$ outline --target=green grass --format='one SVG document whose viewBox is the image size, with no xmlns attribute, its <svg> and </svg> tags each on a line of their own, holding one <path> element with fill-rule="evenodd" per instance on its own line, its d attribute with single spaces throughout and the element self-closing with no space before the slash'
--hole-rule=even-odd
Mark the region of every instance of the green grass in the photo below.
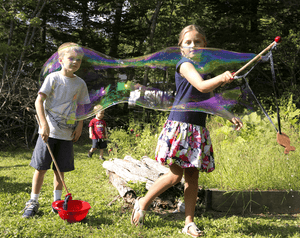
<svg viewBox="0 0 300 238">
<path fill-rule="evenodd" d="M 184 215 L 165 212 L 160 214 L 152 212 L 147 213 L 144 229 L 136 228 L 130 224 L 131 208 L 120 198 L 110 206 L 107 205 L 118 195 L 117 190 L 110 184 L 105 169 L 95 155 L 91 160 L 86 154 L 91 144 L 82 141 L 75 146 L 76 164 L 76 170 L 66 174 L 65 183 L 74 198 L 90 202 L 91 208 L 84 222 L 69 224 L 51 211 L 51 205 L 53 197 L 53 171 L 47 172 L 40 197 L 40 208 L 37 216 L 31 219 L 25 219 L 21 217 L 24 206 L 30 196 L 32 175 L 34 171 L 29 165 L 32 151 L 23 149 L 0 152 L 0 205 L 1 209 L 0 224 L 0 237 L 117 237 L 187 237 L 179 232 L 184 225 Z M 195 222 L 205 233 L 206 237 L 300 237 L 300 217 L 296 215 L 271 215 L 265 214 L 246 216 L 229 216 L 221 213 L 205 212 L 195 216 Z"/>
</svg>

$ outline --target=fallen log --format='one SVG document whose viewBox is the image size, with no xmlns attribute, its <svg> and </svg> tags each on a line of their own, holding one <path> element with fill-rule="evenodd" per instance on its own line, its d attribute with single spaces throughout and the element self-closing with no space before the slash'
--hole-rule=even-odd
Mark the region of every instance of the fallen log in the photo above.
<svg viewBox="0 0 300 238">
<path fill-rule="evenodd" d="M 152 159 L 147 157 L 143 157 L 141 161 L 135 159 L 130 156 L 125 156 L 123 160 L 118 158 L 112 159 L 108 161 L 104 161 L 102 166 L 106 169 L 109 176 L 109 180 L 118 191 L 120 196 L 128 199 L 126 200 L 131 200 L 136 198 L 135 191 L 129 187 L 127 183 L 130 181 L 134 183 L 141 182 L 146 182 L 146 189 L 148 190 L 159 176 L 163 175 L 169 171 L 169 169 L 161 165 Z"/>
<path fill-rule="evenodd" d="M 113 186 L 118 190 L 119 194 L 121 197 L 125 197 L 126 193 L 131 192 L 133 191 L 134 194 L 134 190 L 127 186 L 127 182 L 115 173 L 110 171 L 107 171 L 108 175 L 109 175 L 109 179 Z"/>
<path fill-rule="evenodd" d="M 168 172 L 169 169 L 161 165 L 152 159 L 147 157 L 143 157 L 141 161 L 135 159 L 130 156 L 125 156 L 123 160 L 116 158 L 112 160 L 106 161 L 103 163 L 103 167 L 109 171 L 114 173 L 127 182 L 132 181 L 133 183 L 142 182 L 146 182 L 146 189 L 148 190 L 159 176 Z M 123 195 L 120 193 L 121 197 Z"/>
<path fill-rule="evenodd" d="M 130 181 L 134 183 L 142 182 L 146 183 L 145 188 L 146 186 L 147 191 L 159 177 L 164 174 L 168 173 L 169 170 L 170 169 L 158 163 L 154 160 L 146 156 L 144 156 L 141 160 L 137 160 L 129 156 L 125 156 L 123 160 L 118 158 L 112 159 L 108 161 L 104 161 L 102 166 L 106 169 L 109 176 L 109 180 L 118 191 L 119 196 L 123 198 L 125 202 L 129 203 L 134 204 L 136 197 L 137 197 L 135 191 L 129 187 L 128 182 Z M 183 180 L 182 182 L 170 188 L 160 196 L 153 201 L 152 206 L 155 209 L 164 209 L 169 208 L 173 209 L 177 207 L 178 202 L 176 198 L 179 194 L 183 194 Z"/>
</svg>

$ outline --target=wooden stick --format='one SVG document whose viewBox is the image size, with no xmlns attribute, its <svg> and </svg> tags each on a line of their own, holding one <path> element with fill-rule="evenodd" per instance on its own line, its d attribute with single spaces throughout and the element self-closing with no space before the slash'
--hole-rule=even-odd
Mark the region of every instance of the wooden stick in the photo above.
<svg viewBox="0 0 300 238">
<path fill-rule="evenodd" d="M 57 164 L 53 154 L 50 147 L 48 142 L 45 142 L 47 146 L 49 152 L 51 156 L 52 160 L 55 165 L 60 178 L 67 193 L 69 193 L 64 181 L 63 177 L 62 176 L 59 168 Z M 38 123 L 39 127 L 41 127 L 39 119 L 37 115 L 35 115 L 36 119 Z"/>
<path fill-rule="evenodd" d="M 256 60 L 261 57 L 262 53 L 263 54 L 274 46 L 275 44 L 280 42 L 281 41 L 281 37 L 277 36 L 274 41 L 275 42 L 273 42 L 267 47 L 262 51 L 255 57 L 246 64 L 244 66 L 234 73 L 233 72 L 233 76 L 236 76 L 237 75 L 252 63 Z"/>
</svg>

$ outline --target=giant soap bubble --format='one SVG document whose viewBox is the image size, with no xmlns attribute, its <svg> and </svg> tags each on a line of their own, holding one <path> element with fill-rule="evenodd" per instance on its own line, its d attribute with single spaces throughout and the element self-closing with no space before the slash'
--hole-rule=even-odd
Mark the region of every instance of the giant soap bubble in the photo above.
<svg viewBox="0 0 300 238">
<path fill-rule="evenodd" d="M 182 50 L 178 47 L 170 47 L 158 52 L 139 57 L 124 59 L 118 59 L 110 57 L 89 48 L 83 47 L 84 55 L 81 67 L 75 74 L 84 79 L 88 87 L 91 104 L 80 106 L 77 109 L 75 120 L 81 120 L 89 118 L 95 115 L 94 106 L 101 105 L 103 109 L 122 103 L 127 103 L 131 106 L 138 106 L 155 110 L 168 111 L 172 110 L 183 111 L 197 111 L 220 116 L 229 119 L 232 113 L 241 113 L 252 108 L 253 101 L 249 88 L 245 87 L 243 83 L 237 80 L 225 87 L 218 90 L 210 99 L 203 101 L 194 101 L 186 103 L 182 105 L 173 106 L 174 99 L 176 94 L 174 76 L 176 63 L 182 58 Z M 234 71 L 238 69 L 243 64 L 255 57 L 255 54 L 249 53 L 241 53 L 212 48 L 193 48 L 191 59 L 194 61 L 197 71 L 204 77 L 213 77 L 227 70 Z M 48 60 L 44 65 L 40 74 L 40 83 L 42 83 L 48 74 L 57 71 L 61 69 L 58 59 L 58 54 L 56 51 Z M 68 115 L 60 115 L 63 117 L 68 117 Z"/>
</svg>

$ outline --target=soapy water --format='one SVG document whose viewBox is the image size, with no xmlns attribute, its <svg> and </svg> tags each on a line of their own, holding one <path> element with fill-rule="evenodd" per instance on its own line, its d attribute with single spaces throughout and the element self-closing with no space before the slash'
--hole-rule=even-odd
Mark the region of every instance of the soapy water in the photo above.
<svg viewBox="0 0 300 238">
<path fill-rule="evenodd" d="M 194 100 L 181 105 L 173 106 L 174 99 L 176 94 L 175 87 L 175 67 L 178 61 L 183 57 L 183 53 L 193 61 L 196 69 L 205 78 L 213 77 L 229 69 L 232 72 L 237 70 L 244 64 L 256 56 L 251 53 L 241 53 L 212 48 L 181 49 L 178 47 L 170 47 L 155 53 L 128 59 L 118 59 L 107 56 L 101 53 L 85 47 L 82 47 L 84 54 L 80 68 L 75 74 L 82 78 L 86 82 L 88 89 L 91 103 L 77 106 L 76 116 L 71 121 L 81 120 L 89 118 L 93 116 L 98 112 L 94 110 L 94 106 L 100 105 L 105 109 L 121 103 L 127 103 L 131 106 L 136 106 L 163 111 L 193 111 L 206 113 L 220 116 L 230 120 L 234 114 L 243 113 L 252 109 L 254 101 L 248 87 L 240 80 L 236 80 L 227 86 L 218 89 L 212 97 L 207 100 L 201 101 Z M 40 74 L 40 84 L 42 84 L 47 75 L 53 72 L 61 70 L 61 66 L 58 59 L 58 54 L 56 51 L 48 60 L 44 65 Z M 149 77 L 145 86 L 142 83 L 146 73 Z M 69 114 L 59 115 L 68 120 Z"/>
</svg>

